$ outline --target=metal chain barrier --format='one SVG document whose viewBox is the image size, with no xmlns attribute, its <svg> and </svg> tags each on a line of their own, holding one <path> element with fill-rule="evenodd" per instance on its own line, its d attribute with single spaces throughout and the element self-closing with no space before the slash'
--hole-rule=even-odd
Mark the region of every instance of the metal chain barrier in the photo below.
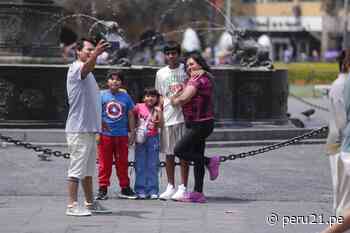
<svg viewBox="0 0 350 233">
<path fill-rule="evenodd" d="M 286 140 L 282 142 L 278 143 L 268 146 L 263 147 L 253 150 L 246 152 L 242 152 L 237 154 L 233 154 L 226 156 L 220 156 L 220 162 L 224 162 L 228 160 L 232 160 L 249 157 L 256 156 L 254 155 L 265 153 L 271 151 L 297 143 L 303 140 L 314 137 L 320 134 L 327 134 L 328 132 L 328 126 L 324 126 L 320 128 L 313 130 L 312 131 L 296 137 Z"/>
<path fill-rule="evenodd" d="M 296 99 L 305 104 L 320 110 L 324 111 L 329 112 L 329 109 L 322 106 L 317 105 L 309 102 L 304 99 L 303 98 L 296 95 L 292 93 L 289 93 L 290 96 Z"/>
<path fill-rule="evenodd" d="M 328 131 L 328 126 L 323 126 L 322 128 L 316 129 L 304 134 L 272 145 L 263 147 L 253 150 L 247 152 L 243 152 L 236 154 L 231 154 L 227 156 L 220 156 L 220 161 L 223 162 L 230 160 L 234 160 L 253 156 L 271 151 L 276 150 L 280 148 L 295 144 L 303 140 L 314 137 L 320 134 L 326 134 Z M 49 161 L 51 156 L 60 157 L 67 159 L 71 158 L 69 153 L 64 153 L 60 151 L 56 151 L 46 148 L 40 146 L 36 146 L 30 143 L 23 142 L 22 140 L 16 140 L 11 137 L 0 134 L 0 140 L 8 143 L 12 143 L 18 146 L 22 146 L 27 149 L 31 149 L 42 154 L 39 154 L 38 157 L 43 160 Z M 129 160 L 129 167 L 135 167 L 135 162 Z M 161 167 L 165 167 L 166 163 L 163 161 L 158 165 Z M 175 165 L 180 165 L 180 163 L 176 161 Z M 194 162 L 190 162 L 190 165 L 194 165 Z"/>
<path fill-rule="evenodd" d="M 49 158 L 52 154 L 53 155 L 57 157 L 62 157 L 66 159 L 68 159 L 70 158 L 70 154 L 68 153 L 64 153 L 60 151 L 55 151 L 51 149 L 47 148 L 44 148 L 40 146 L 37 146 L 27 142 L 25 142 L 21 140 L 14 139 L 11 137 L 0 134 L 0 140 L 8 143 L 12 143 L 18 146 L 22 146 L 27 149 L 31 149 L 35 151 L 36 152 L 41 153 L 43 154 L 38 155 L 41 159 L 45 160 L 49 160 Z"/>
</svg>

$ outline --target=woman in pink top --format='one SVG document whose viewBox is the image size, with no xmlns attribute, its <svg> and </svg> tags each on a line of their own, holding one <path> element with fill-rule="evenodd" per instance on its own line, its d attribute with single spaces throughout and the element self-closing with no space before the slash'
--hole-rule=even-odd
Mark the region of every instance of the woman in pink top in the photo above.
<svg viewBox="0 0 350 233">
<path fill-rule="evenodd" d="M 158 129 L 162 125 L 163 121 L 162 112 L 158 106 L 160 95 L 154 88 L 145 88 L 144 93 L 143 102 L 136 105 L 133 111 L 136 119 L 138 130 L 137 134 L 144 129 L 145 131 L 145 141 L 136 141 L 135 152 L 135 169 L 136 177 L 134 189 L 139 199 L 143 199 L 147 198 L 154 199 L 158 199 L 159 191 L 158 170 L 159 172 L 159 153 L 160 145 Z M 138 138 L 138 135 L 135 136 Z"/>
<path fill-rule="evenodd" d="M 189 202 L 197 202 L 202 203 L 207 201 L 203 193 L 203 183 L 205 172 L 205 166 L 209 169 L 210 180 L 215 180 L 218 175 L 220 160 L 219 156 L 209 157 L 204 156 L 205 148 L 205 139 L 212 133 L 214 126 L 213 99 L 213 76 L 211 75 L 209 67 L 202 56 L 198 52 L 189 53 L 186 59 L 186 70 L 189 76 L 185 83 L 185 87 L 183 91 L 172 97 L 171 101 L 173 105 L 182 105 L 187 131 L 183 137 L 176 145 L 174 151 L 175 155 L 182 159 L 194 162 L 194 175 L 195 181 L 194 192 L 187 193 L 182 201 Z"/>
</svg>

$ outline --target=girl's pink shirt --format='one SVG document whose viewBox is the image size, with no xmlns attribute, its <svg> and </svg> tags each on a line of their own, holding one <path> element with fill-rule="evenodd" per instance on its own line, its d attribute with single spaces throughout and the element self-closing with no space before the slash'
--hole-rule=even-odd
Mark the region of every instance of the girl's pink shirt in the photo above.
<svg viewBox="0 0 350 233">
<path fill-rule="evenodd" d="M 140 119 L 147 120 L 152 111 L 152 109 L 149 109 L 146 105 L 145 103 L 138 103 L 134 108 L 133 112 L 134 112 L 137 123 L 138 126 L 139 124 Z M 149 120 L 147 130 L 147 136 L 154 136 L 158 135 L 158 130 L 155 126 L 153 117 Z"/>
</svg>

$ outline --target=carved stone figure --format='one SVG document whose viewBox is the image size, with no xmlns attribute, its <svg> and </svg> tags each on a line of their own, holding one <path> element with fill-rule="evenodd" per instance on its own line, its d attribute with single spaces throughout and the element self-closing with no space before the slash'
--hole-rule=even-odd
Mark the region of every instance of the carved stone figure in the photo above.
<svg viewBox="0 0 350 233">
<path fill-rule="evenodd" d="M 24 89 L 20 95 L 19 94 L 19 99 L 22 104 L 28 109 L 32 110 L 36 110 L 44 108 L 45 104 L 45 97 L 41 90 L 33 89 Z"/>
<path fill-rule="evenodd" d="M 247 68 L 253 68 L 262 67 L 268 69 L 272 69 L 273 67 L 272 61 L 269 57 L 269 50 L 259 44 L 252 38 L 246 35 L 245 31 L 236 31 L 232 33 L 233 39 L 233 48 L 232 55 L 234 59 L 239 61 L 240 65 Z"/>
</svg>

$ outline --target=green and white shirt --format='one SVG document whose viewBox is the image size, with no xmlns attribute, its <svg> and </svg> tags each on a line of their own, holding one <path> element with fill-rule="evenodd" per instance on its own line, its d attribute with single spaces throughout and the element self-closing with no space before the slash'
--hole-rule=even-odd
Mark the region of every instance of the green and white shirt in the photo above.
<svg viewBox="0 0 350 233">
<path fill-rule="evenodd" d="M 171 105 L 170 101 L 170 97 L 176 93 L 184 88 L 184 82 L 188 75 L 185 73 L 184 64 L 180 64 L 176 69 L 170 69 L 169 66 L 164 67 L 157 71 L 155 83 L 155 87 L 159 93 L 163 96 L 164 100 L 163 108 L 164 120 L 164 125 L 169 126 L 185 122 L 184 119 L 181 106 L 177 106 L 175 107 Z"/>
</svg>

